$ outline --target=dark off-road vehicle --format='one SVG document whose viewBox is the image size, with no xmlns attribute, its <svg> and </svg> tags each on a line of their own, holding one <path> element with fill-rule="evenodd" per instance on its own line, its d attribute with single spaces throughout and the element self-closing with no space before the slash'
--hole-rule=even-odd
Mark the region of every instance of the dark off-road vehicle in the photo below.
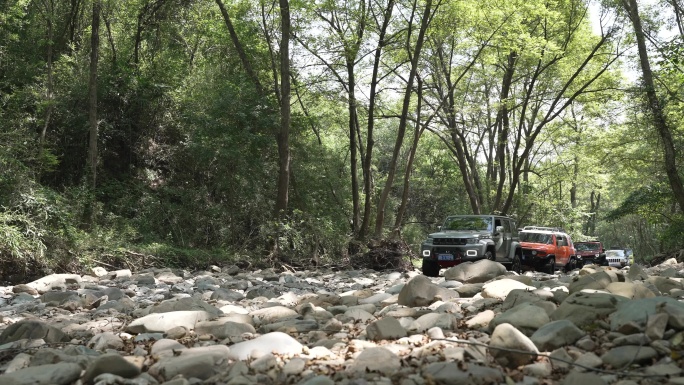
<svg viewBox="0 0 684 385">
<path fill-rule="evenodd" d="M 474 261 L 482 259 L 488 259 L 499 262 L 508 266 L 510 270 L 520 272 L 522 251 L 518 239 L 517 227 L 513 219 L 505 216 L 489 215 L 453 215 L 447 217 L 439 232 L 429 234 L 427 239 L 421 244 L 422 266 L 422 273 L 427 276 L 438 276 L 441 268 L 454 266 L 467 261 Z"/>
<path fill-rule="evenodd" d="M 579 242 L 575 243 L 575 246 L 578 259 L 578 267 L 581 267 L 585 265 L 593 264 L 605 266 L 609 266 L 606 257 L 606 251 L 600 241 L 587 241 L 585 242 Z"/>
</svg>

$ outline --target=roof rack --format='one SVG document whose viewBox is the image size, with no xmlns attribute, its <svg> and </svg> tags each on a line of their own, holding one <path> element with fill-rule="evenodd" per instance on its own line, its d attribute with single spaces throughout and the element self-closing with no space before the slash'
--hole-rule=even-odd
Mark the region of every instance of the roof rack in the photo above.
<svg viewBox="0 0 684 385">
<path fill-rule="evenodd" d="M 548 231 L 565 232 L 562 228 L 558 227 L 553 227 L 533 226 L 526 226 L 522 229 L 525 230 L 539 230 Z"/>
</svg>

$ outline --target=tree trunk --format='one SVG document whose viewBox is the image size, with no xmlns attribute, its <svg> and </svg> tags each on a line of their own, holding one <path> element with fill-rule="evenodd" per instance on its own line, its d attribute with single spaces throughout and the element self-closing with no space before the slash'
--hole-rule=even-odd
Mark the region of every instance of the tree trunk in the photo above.
<svg viewBox="0 0 684 385">
<path fill-rule="evenodd" d="M 663 155 L 666 173 L 675 198 L 679 205 L 680 211 L 684 210 L 684 185 L 678 172 L 676 162 L 676 153 L 671 130 L 667 123 L 663 109 L 656 92 L 643 30 L 636 0 L 623 0 L 623 4 L 628 13 L 633 25 L 635 33 L 645 89 L 648 103 L 648 107 L 653 116 L 654 124 L 661 140 L 664 153 Z"/>
<path fill-rule="evenodd" d="M 97 176 L 98 147 L 98 126 L 97 103 L 97 85 L 98 69 L 99 45 L 100 0 L 94 0 L 92 11 L 91 51 L 90 58 L 89 81 L 89 136 L 88 161 L 90 176 L 90 183 L 93 190 L 96 188 Z"/>
<path fill-rule="evenodd" d="M 365 195 L 363 219 L 359 233 L 359 238 L 363 239 L 367 237 L 370 226 L 373 189 L 371 164 L 374 145 L 374 116 L 375 104 L 377 93 L 377 87 L 379 79 L 379 69 L 382 50 L 386 43 L 386 33 L 391 17 L 394 6 L 394 0 L 389 0 L 385 10 L 379 36 L 378 45 L 375 51 L 373 70 L 370 86 L 370 97 L 368 111 L 366 150 L 365 156 L 363 161 L 364 189 Z"/>
<path fill-rule="evenodd" d="M 400 204 L 396 215 L 393 232 L 393 236 L 399 238 L 401 234 L 403 218 L 407 207 L 412 169 L 420 138 L 428 122 L 422 128 L 420 122 L 421 118 L 422 98 L 422 86 L 423 88 L 422 80 L 418 76 L 417 83 L 417 94 L 418 92 L 416 111 L 416 119 L 413 140 L 412 144 L 410 148 L 404 175 L 402 196 Z"/>
<path fill-rule="evenodd" d="M 358 120 L 356 116 L 355 82 L 354 63 L 355 58 L 346 57 L 346 64 L 348 78 L 349 94 L 348 106 L 349 114 L 348 128 L 350 151 L 350 166 L 351 182 L 352 204 L 352 232 L 355 238 L 358 235 L 360 222 L 360 204 L 358 174 L 357 145 L 356 136 L 357 138 L 357 126 Z"/>
<path fill-rule="evenodd" d="M 516 60 L 518 55 L 515 51 L 509 52 L 506 68 L 502 82 L 500 101 L 501 104 L 495 124 L 498 133 L 497 138 L 497 146 L 495 159 L 498 163 L 498 168 L 497 189 L 494 203 L 491 208 L 493 210 L 499 210 L 503 194 L 503 189 L 506 178 L 506 173 L 507 165 L 505 152 L 508 141 L 508 137 L 510 129 L 509 110 L 509 96 L 515 70 Z"/>
<path fill-rule="evenodd" d="M 287 214 L 289 195 L 290 159 L 289 133 L 290 129 L 290 74 L 289 53 L 290 31 L 290 13 L 288 0 L 279 0 L 280 7 L 281 23 L 280 60 L 281 77 L 280 92 L 281 96 L 280 105 L 280 130 L 277 136 L 279 159 L 278 185 L 275 209 L 276 216 L 281 218 Z"/>
<path fill-rule="evenodd" d="M 47 70 L 47 89 L 46 94 L 47 106 L 43 126 L 40 133 L 39 140 L 39 161 L 42 165 L 43 155 L 47 130 L 49 126 L 53 109 L 53 87 L 53 63 L 54 41 L 54 30 L 53 26 L 54 8 L 54 4 L 52 0 L 45 0 L 47 31 L 47 56 L 46 60 Z"/>
<path fill-rule="evenodd" d="M 402 146 L 407 125 L 407 120 L 414 80 L 415 80 L 418 68 L 418 63 L 424 40 L 425 34 L 430 21 L 432 4 L 432 0 L 426 0 L 425 7 L 418 36 L 411 60 L 411 67 L 408 80 L 405 91 L 399 125 L 397 132 L 397 136 L 389 168 L 389 173 L 378 204 L 376 216 L 375 231 L 375 238 L 381 238 L 385 218 L 385 211 L 390 191 L 394 182 L 399 154 Z"/>
<path fill-rule="evenodd" d="M 250 62 L 238 37 L 226 8 L 221 0 L 215 0 L 220 9 L 222 15 L 229 32 L 230 36 L 239 58 L 247 74 L 254 84 L 259 95 L 264 97 L 264 91 L 259 79 Z M 289 17 L 287 23 L 288 30 L 289 28 Z M 288 34 L 288 46 L 289 44 L 289 32 Z M 289 7 L 287 12 L 289 16 Z M 288 88 L 289 86 L 289 79 L 288 77 Z M 289 70 L 289 64 L 288 66 L 288 72 Z"/>
</svg>

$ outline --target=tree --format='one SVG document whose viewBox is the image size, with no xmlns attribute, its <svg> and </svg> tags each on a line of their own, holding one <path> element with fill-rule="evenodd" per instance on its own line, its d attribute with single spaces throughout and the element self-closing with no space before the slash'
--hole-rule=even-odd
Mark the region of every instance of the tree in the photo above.
<svg viewBox="0 0 684 385">
<path fill-rule="evenodd" d="M 89 119 L 89 134 L 88 161 L 90 177 L 90 184 L 93 191 L 96 187 L 97 183 L 98 145 L 98 126 L 97 103 L 97 96 L 98 90 L 97 86 L 98 72 L 99 46 L 99 34 L 100 12 L 101 5 L 99 0 L 94 0 L 92 7 L 92 20 L 90 48 L 91 49 L 90 58 L 88 103 Z"/>
<path fill-rule="evenodd" d="M 287 215 L 290 172 L 290 147 L 289 143 L 290 125 L 290 73 L 289 54 L 290 32 L 290 12 L 288 0 L 279 0 L 280 6 L 281 24 L 280 57 L 280 70 L 281 74 L 280 95 L 280 129 L 277 135 L 277 139 L 279 158 L 279 166 L 277 195 L 275 208 L 276 216 L 281 218 Z"/>
<path fill-rule="evenodd" d="M 648 103 L 648 108 L 652 116 L 654 125 L 662 143 L 664 167 L 668 178 L 669 183 L 676 201 L 678 202 L 680 211 L 684 210 L 684 185 L 678 172 L 675 147 L 671 129 L 666 119 L 660 99 L 657 95 L 645 40 L 644 31 L 642 25 L 636 0 L 623 0 L 622 3 L 631 20 L 636 38 L 643 84 Z"/>
<path fill-rule="evenodd" d="M 395 143 L 389 167 L 388 175 L 381 193 L 377 207 L 374 236 L 379 239 L 382 235 L 385 217 L 385 212 L 390 191 L 392 187 L 397 170 L 397 166 L 400 153 L 403 144 L 406 128 L 408 124 L 408 116 L 411 97 L 414 91 L 413 85 L 418 73 L 418 65 L 427 29 L 431 21 L 441 2 L 436 5 L 433 11 L 432 0 L 427 0 L 425 3 L 422 16 L 420 20 L 420 25 L 415 45 L 410 44 L 412 38 L 411 29 L 413 20 L 409 20 L 409 29 L 406 36 L 406 45 L 410 62 L 409 75 L 405 85 L 401 113 L 399 117 L 399 124 L 397 130 Z M 413 2 L 412 16 L 416 11 L 418 2 L 417 0 Z"/>
</svg>

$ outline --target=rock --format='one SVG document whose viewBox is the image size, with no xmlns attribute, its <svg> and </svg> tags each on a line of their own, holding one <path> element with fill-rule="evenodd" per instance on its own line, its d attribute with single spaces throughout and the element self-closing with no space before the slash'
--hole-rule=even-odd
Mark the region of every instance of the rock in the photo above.
<svg viewBox="0 0 684 385">
<path fill-rule="evenodd" d="M 618 275 L 611 271 L 602 271 L 587 275 L 582 276 L 570 283 L 569 290 L 570 294 L 576 293 L 586 289 L 599 290 L 603 290 L 610 284 L 614 282 L 619 282 Z"/>
<path fill-rule="evenodd" d="M 458 318 L 454 315 L 450 314 L 429 313 L 423 315 L 410 324 L 409 330 L 412 331 L 422 333 L 434 327 L 438 327 L 444 330 L 456 330 Z"/>
<path fill-rule="evenodd" d="M 214 291 L 210 297 L 211 300 L 221 300 L 225 301 L 236 302 L 241 300 L 245 298 L 243 294 L 233 290 L 223 288 L 219 288 Z"/>
<path fill-rule="evenodd" d="M 650 363 L 652 359 L 656 358 L 657 354 L 656 350 L 648 346 L 636 346 L 630 345 L 628 346 L 621 346 L 611 349 L 602 355 L 601 358 L 604 363 L 615 369 L 621 369 L 632 364 L 645 364 Z"/>
<path fill-rule="evenodd" d="M 240 337 L 245 333 L 256 333 L 255 327 L 250 324 L 245 323 L 221 320 L 213 321 L 200 322 L 196 325 L 195 332 L 198 334 L 209 334 L 219 339 L 228 339 L 235 340 Z"/>
<path fill-rule="evenodd" d="M 422 370 L 422 377 L 429 380 L 432 383 L 443 385 L 457 385 L 466 384 L 481 385 L 496 384 L 505 382 L 503 373 L 499 369 L 476 365 L 470 365 L 466 368 L 461 368 L 456 362 L 436 362 L 429 365 Z"/>
<path fill-rule="evenodd" d="M 649 298 L 656 297 L 654 293 L 644 285 L 640 283 L 630 282 L 615 282 L 608 284 L 605 288 L 605 290 L 613 294 L 619 295 L 631 299 Z"/>
<path fill-rule="evenodd" d="M 198 322 L 205 321 L 211 318 L 211 314 L 204 311 L 174 311 L 162 313 L 154 313 L 135 320 L 125 328 L 128 333 L 152 333 L 156 332 L 163 333 L 177 326 L 182 326 L 189 330 L 194 330 L 195 326 Z"/>
<path fill-rule="evenodd" d="M 252 356 L 256 355 L 260 356 L 267 353 L 290 354 L 301 354 L 303 345 L 287 334 L 280 332 L 273 332 L 261 336 L 252 340 L 242 342 L 235 344 L 230 347 L 230 354 L 237 359 L 242 360 L 246 360 Z"/>
<path fill-rule="evenodd" d="M 203 311 L 209 313 L 214 318 L 222 314 L 222 312 L 217 308 L 198 298 L 190 297 L 183 298 L 168 300 L 154 306 L 149 309 L 149 314 L 156 313 L 164 313 L 180 311 Z"/>
<path fill-rule="evenodd" d="M 550 322 L 550 317 L 544 309 L 532 303 L 523 303 L 495 317 L 489 324 L 489 330 L 493 330 L 499 325 L 505 323 L 511 324 L 515 328 L 522 332 L 527 336 L 531 336 L 538 329 Z"/>
<path fill-rule="evenodd" d="M 526 302 L 535 303 L 547 300 L 551 300 L 553 297 L 553 293 L 549 290 L 538 289 L 530 291 L 526 289 L 514 289 L 510 291 L 504 300 L 502 306 L 502 310 L 505 311 L 511 309 L 511 308 Z"/>
<path fill-rule="evenodd" d="M 525 284 L 512 279 L 505 278 L 498 280 L 492 281 L 487 283 L 483 286 L 481 295 L 485 298 L 491 298 L 498 299 L 502 301 L 506 299 L 507 295 L 514 290 L 527 290 L 531 291 L 536 288 L 529 286 Z"/>
<path fill-rule="evenodd" d="M 427 306 L 438 300 L 447 300 L 451 298 L 458 298 L 458 293 L 449 289 L 443 288 L 435 284 L 428 278 L 422 275 L 418 275 L 412 279 L 404 286 L 399 294 L 398 304 L 412 307 Z"/>
<path fill-rule="evenodd" d="M 75 274 L 52 274 L 34 281 L 26 284 L 29 287 L 34 289 L 41 294 L 51 290 L 56 290 L 79 289 L 84 287 L 80 276 Z"/>
<path fill-rule="evenodd" d="M 645 333 L 651 340 L 658 340 L 663 339 L 664 333 L 665 333 L 669 318 L 668 314 L 664 313 L 659 313 L 651 315 L 647 318 L 647 322 L 646 326 Z"/>
<path fill-rule="evenodd" d="M 392 317 L 385 317 L 380 320 L 371 323 L 366 329 L 368 339 L 376 341 L 381 340 L 397 339 L 405 337 L 407 335 L 406 331 L 396 319 Z"/>
<path fill-rule="evenodd" d="M 492 333 L 489 345 L 489 353 L 494 357 L 495 361 L 501 365 L 512 369 L 529 363 L 535 360 L 539 351 L 533 342 L 519 330 L 506 322 L 497 326 Z M 529 353 L 522 353 L 511 352 L 510 349 Z"/>
<path fill-rule="evenodd" d="M 381 372 L 380 373 L 387 375 L 394 373 L 401 368 L 401 363 L 400 358 L 389 350 L 383 347 L 374 347 L 372 348 L 364 349 L 356 358 L 348 369 L 349 373 Z"/>
<path fill-rule="evenodd" d="M 191 354 L 165 358 L 157 362 L 150 367 L 149 373 L 164 380 L 169 380 L 181 374 L 184 378 L 196 378 L 201 380 L 205 380 L 216 374 L 221 369 L 221 365 L 227 362 L 228 357 L 216 357 L 213 353 L 199 352 Z"/>
<path fill-rule="evenodd" d="M 656 314 L 658 307 L 662 304 L 668 304 L 676 308 L 681 308 L 684 304 L 672 298 L 664 297 L 655 297 L 653 298 L 648 298 L 622 302 L 617 307 L 617 311 L 610 315 L 610 324 L 611 330 L 616 331 L 628 324 L 636 325 L 639 331 L 644 331 L 649 316 Z"/>
<path fill-rule="evenodd" d="M 445 271 L 444 276 L 445 280 L 455 280 L 464 283 L 483 283 L 502 275 L 506 274 L 506 267 L 502 264 L 485 259 L 474 262 L 466 262 L 450 268 Z"/>
<path fill-rule="evenodd" d="M 78 364 L 61 362 L 63 363 L 34 366 L 18 370 L 12 373 L 0 375 L 0 384 L 5 385 L 65 385 L 70 384 L 78 379 L 81 374 L 81 368 Z"/>
<path fill-rule="evenodd" d="M 562 385 L 607 385 L 607 382 L 600 376 L 596 374 L 592 373 L 571 372 L 562 382 Z"/>
<path fill-rule="evenodd" d="M 580 328 L 592 324 L 597 320 L 609 315 L 615 311 L 619 302 L 625 298 L 609 294 L 576 292 L 563 301 L 556 311 L 551 314 L 551 320 L 557 320 L 566 319 L 572 322 Z"/>
<path fill-rule="evenodd" d="M 476 329 L 488 327 L 490 323 L 493 319 L 495 317 L 495 313 L 491 310 L 487 310 L 480 312 L 465 322 L 467 326 L 472 329 Z"/>
<path fill-rule="evenodd" d="M 120 337 L 112 332 L 105 332 L 94 335 L 87 344 L 88 347 L 97 351 L 105 351 L 109 349 L 120 350 L 124 349 L 124 343 Z"/>
<path fill-rule="evenodd" d="M 578 328 L 569 320 L 558 320 L 546 324 L 540 327 L 530 338 L 532 341 L 540 351 L 552 351 L 561 347 L 573 344 L 587 334 L 584 331 Z"/>
<path fill-rule="evenodd" d="M 34 320 L 22 320 L 7 327 L 0 335 L 0 344 L 17 341 L 23 339 L 37 340 L 41 339 L 48 343 L 66 342 L 70 339 L 65 333 L 58 329 L 43 322 Z"/>
<path fill-rule="evenodd" d="M 130 362 L 118 354 L 114 353 L 101 355 L 91 363 L 86 370 L 83 376 L 83 382 L 90 385 L 96 377 L 104 373 L 110 373 L 125 378 L 132 378 L 138 376 L 141 372 L 140 368 Z"/>
</svg>

